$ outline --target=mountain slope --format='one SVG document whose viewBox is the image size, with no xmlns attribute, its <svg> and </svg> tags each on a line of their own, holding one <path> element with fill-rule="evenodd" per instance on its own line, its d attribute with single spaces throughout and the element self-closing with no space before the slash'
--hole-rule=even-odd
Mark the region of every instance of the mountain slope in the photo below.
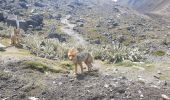
<svg viewBox="0 0 170 100">
<path fill-rule="evenodd" d="M 160 14 L 170 14 L 170 0 L 156 0 L 158 1 L 152 0 L 119 0 L 118 4 L 119 3 L 125 5 L 127 5 L 141 12 L 148 13 L 148 12 L 152 12 Z"/>
</svg>

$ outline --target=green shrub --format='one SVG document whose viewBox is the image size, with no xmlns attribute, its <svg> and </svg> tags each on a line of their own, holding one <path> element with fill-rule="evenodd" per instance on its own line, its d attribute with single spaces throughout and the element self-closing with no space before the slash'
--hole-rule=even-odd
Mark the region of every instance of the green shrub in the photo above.
<svg viewBox="0 0 170 100">
<path fill-rule="evenodd" d="M 45 73 L 43 72 L 47 72 L 50 71 L 48 72 L 59 73 L 63 71 L 60 69 L 55 69 L 48 66 L 40 62 L 32 61 L 26 61 L 28 62 L 24 62 L 25 67 L 23 68 L 28 68 L 39 71 Z"/>
<path fill-rule="evenodd" d="M 152 54 L 156 56 L 164 56 L 166 54 L 165 51 L 159 50 L 157 50 L 152 53 Z"/>
</svg>

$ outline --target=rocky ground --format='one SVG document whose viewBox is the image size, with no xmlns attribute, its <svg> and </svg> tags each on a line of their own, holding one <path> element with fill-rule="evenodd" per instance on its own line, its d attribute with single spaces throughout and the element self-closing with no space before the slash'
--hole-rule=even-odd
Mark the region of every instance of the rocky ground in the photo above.
<svg viewBox="0 0 170 100">
<path fill-rule="evenodd" d="M 143 68 L 137 67 L 129 67 L 103 64 L 101 61 L 95 61 L 93 69 L 95 70 L 91 72 L 86 72 L 77 76 L 72 75 L 74 74 L 70 70 L 70 74 L 61 74 L 63 73 L 58 74 L 47 72 L 44 73 L 37 70 L 27 69 L 23 62 L 36 60 L 36 58 L 32 56 L 26 56 L 21 53 L 14 48 L 10 48 L 5 52 L 11 51 L 9 49 L 13 49 L 16 53 L 14 54 L 9 54 L 1 53 L 0 58 L 1 56 L 0 63 L 1 61 L 0 70 L 0 98 L 3 100 L 50 100 L 81 100 L 79 99 L 86 100 L 111 100 L 109 99 L 118 100 L 140 100 L 138 99 L 145 100 L 167 100 L 168 96 L 170 96 L 170 84 L 167 77 L 163 79 L 158 75 L 168 75 L 168 67 L 164 66 L 165 69 L 161 70 L 161 68 L 156 66 L 152 68 L 142 67 Z M 17 53 L 17 57 L 16 54 Z"/>
</svg>

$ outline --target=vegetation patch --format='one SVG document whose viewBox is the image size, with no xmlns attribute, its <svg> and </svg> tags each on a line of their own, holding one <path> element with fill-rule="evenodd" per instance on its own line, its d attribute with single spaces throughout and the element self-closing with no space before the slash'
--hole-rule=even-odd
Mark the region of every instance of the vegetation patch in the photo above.
<svg viewBox="0 0 170 100">
<path fill-rule="evenodd" d="M 127 60 L 114 64 L 117 66 L 118 66 L 131 67 L 135 65 L 136 67 L 137 65 L 138 64 L 131 62 L 133 61 Z"/>
<path fill-rule="evenodd" d="M 170 77 L 166 75 L 160 75 L 160 79 L 163 80 L 170 81 Z"/>
<path fill-rule="evenodd" d="M 2 71 L 1 71 L 0 72 L 0 80 L 6 80 L 10 78 L 12 76 L 7 73 Z"/>
<path fill-rule="evenodd" d="M 2 38 L 1 40 L 0 38 L 0 43 L 1 43 L 6 46 L 9 46 L 10 44 L 10 39 L 8 38 Z"/>
<path fill-rule="evenodd" d="M 25 67 L 23 68 L 28 68 L 39 71 L 45 73 L 43 72 L 47 72 L 60 73 L 64 71 L 60 69 L 56 69 L 48 66 L 40 62 L 32 61 L 26 61 L 28 62 L 24 62 Z"/>
<path fill-rule="evenodd" d="M 163 56 L 167 53 L 166 52 L 161 50 L 157 50 L 152 53 L 152 54 L 156 56 Z"/>
<path fill-rule="evenodd" d="M 60 64 L 61 67 L 67 70 L 73 70 L 73 64 L 70 63 L 72 62 L 66 61 L 62 61 Z"/>
</svg>

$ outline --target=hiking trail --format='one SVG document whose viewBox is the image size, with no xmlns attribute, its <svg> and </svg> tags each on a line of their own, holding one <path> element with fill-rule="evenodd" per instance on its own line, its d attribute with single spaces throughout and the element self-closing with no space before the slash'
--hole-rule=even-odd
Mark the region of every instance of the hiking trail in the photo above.
<svg viewBox="0 0 170 100">
<path fill-rule="evenodd" d="M 86 40 L 84 40 L 84 38 L 79 34 L 72 29 L 76 26 L 75 24 L 71 24 L 69 21 L 69 18 L 72 16 L 68 15 L 67 16 L 61 19 L 61 23 L 64 24 L 62 28 L 61 27 L 61 31 L 67 34 L 72 37 L 73 37 L 76 42 L 76 45 L 80 44 L 83 45 L 87 45 L 88 44 Z"/>
</svg>

